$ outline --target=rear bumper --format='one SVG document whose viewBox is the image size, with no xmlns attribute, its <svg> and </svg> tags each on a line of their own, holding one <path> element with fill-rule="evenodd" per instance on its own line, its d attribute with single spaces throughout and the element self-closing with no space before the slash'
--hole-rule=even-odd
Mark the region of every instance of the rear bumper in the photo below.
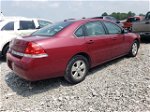
<svg viewBox="0 0 150 112">
<path fill-rule="evenodd" d="M 11 70 L 13 70 L 15 74 L 22 78 L 27 80 L 34 81 L 41 80 L 49 78 L 58 77 L 59 71 L 58 73 L 56 69 L 53 69 L 52 65 L 48 62 L 51 62 L 46 58 L 40 58 L 36 59 L 28 58 L 23 58 L 25 57 L 21 58 L 21 59 L 14 56 L 10 53 L 7 53 L 7 64 Z"/>
</svg>

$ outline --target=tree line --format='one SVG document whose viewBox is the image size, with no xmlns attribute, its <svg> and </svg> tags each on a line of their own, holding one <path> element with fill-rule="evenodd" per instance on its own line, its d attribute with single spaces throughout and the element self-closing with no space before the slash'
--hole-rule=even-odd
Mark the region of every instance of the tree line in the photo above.
<svg viewBox="0 0 150 112">
<path fill-rule="evenodd" d="M 130 11 L 128 13 L 124 13 L 116 12 L 118 13 L 114 12 L 109 15 L 107 12 L 105 12 L 100 16 L 110 16 L 114 17 L 119 20 L 123 20 L 128 18 L 129 17 L 135 16 L 136 14 Z M 146 16 L 143 14 L 139 14 L 139 16 Z"/>
</svg>

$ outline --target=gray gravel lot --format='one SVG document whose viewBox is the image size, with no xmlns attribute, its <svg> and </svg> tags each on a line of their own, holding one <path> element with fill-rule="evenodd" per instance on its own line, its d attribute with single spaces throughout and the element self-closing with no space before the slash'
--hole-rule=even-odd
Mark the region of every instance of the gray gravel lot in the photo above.
<svg viewBox="0 0 150 112">
<path fill-rule="evenodd" d="M 1 71 L 0 92 L 1 93 L 0 100 L 1 105 L 0 110 L 1 112 L 5 111 L 9 112 L 13 111 L 14 112 L 49 112 L 58 111 L 62 112 L 69 111 L 76 111 L 80 112 L 87 111 L 95 112 L 104 111 L 109 112 L 113 111 L 140 112 L 150 112 L 150 43 L 142 43 L 137 57 L 133 58 L 123 57 L 105 64 L 92 69 L 89 74 L 84 81 L 76 85 L 70 85 L 62 78 L 51 79 L 42 81 L 32 82 L 26 81 L 20 78 L 13 73 L 7 66 L 5 62 L 0 62 Z"/>
</svg>

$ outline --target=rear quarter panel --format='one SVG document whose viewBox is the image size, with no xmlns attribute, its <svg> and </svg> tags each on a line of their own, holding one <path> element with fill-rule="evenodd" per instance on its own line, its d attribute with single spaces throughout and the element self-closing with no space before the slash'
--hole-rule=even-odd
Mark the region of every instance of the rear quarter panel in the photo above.
<svg viewBox="0 0 150 112">
<path fill-rule="evenodd" d="M 54 72 L 58 72 L 59 70 L 59 72 L 58 76 L 64 74 L 64 72 L 70 59 L 76 54 L 82 52 L 86 52 L 87 54 L 87 49 L 85 45 L 85 39 L 83 38 L 74 38 L 73 36 L 71 37 L 67 37 L 57 38 L 57 37 L 53 39 L 48 39 L 50 40 L 35 42 L 41 45 L 45 50 L 48 55 L 48 59 L 47 68 L 54 70 L 52 71 Z"/>
</svg>

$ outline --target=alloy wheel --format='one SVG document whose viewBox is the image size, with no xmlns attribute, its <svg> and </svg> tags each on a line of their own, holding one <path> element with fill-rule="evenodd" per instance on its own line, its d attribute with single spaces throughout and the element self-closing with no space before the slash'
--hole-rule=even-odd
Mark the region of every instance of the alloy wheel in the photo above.
<svg viewBox="0 0 150 112">
<path fill-rule="evenodd" d="M 71 75 L 77 80 L 78 80 L 84 77 L 86 73 L 87 67 L 86 68 L 86 63 L 82 60 L 77 60 L 72 66 L 71 71 Z"/>
<path fill-rule="evenodd" d="M 132 54 L 135 55 L 136 55 L 138 50 L 138 46 L 136 42 L 132 45 Z"/>
</svg>

